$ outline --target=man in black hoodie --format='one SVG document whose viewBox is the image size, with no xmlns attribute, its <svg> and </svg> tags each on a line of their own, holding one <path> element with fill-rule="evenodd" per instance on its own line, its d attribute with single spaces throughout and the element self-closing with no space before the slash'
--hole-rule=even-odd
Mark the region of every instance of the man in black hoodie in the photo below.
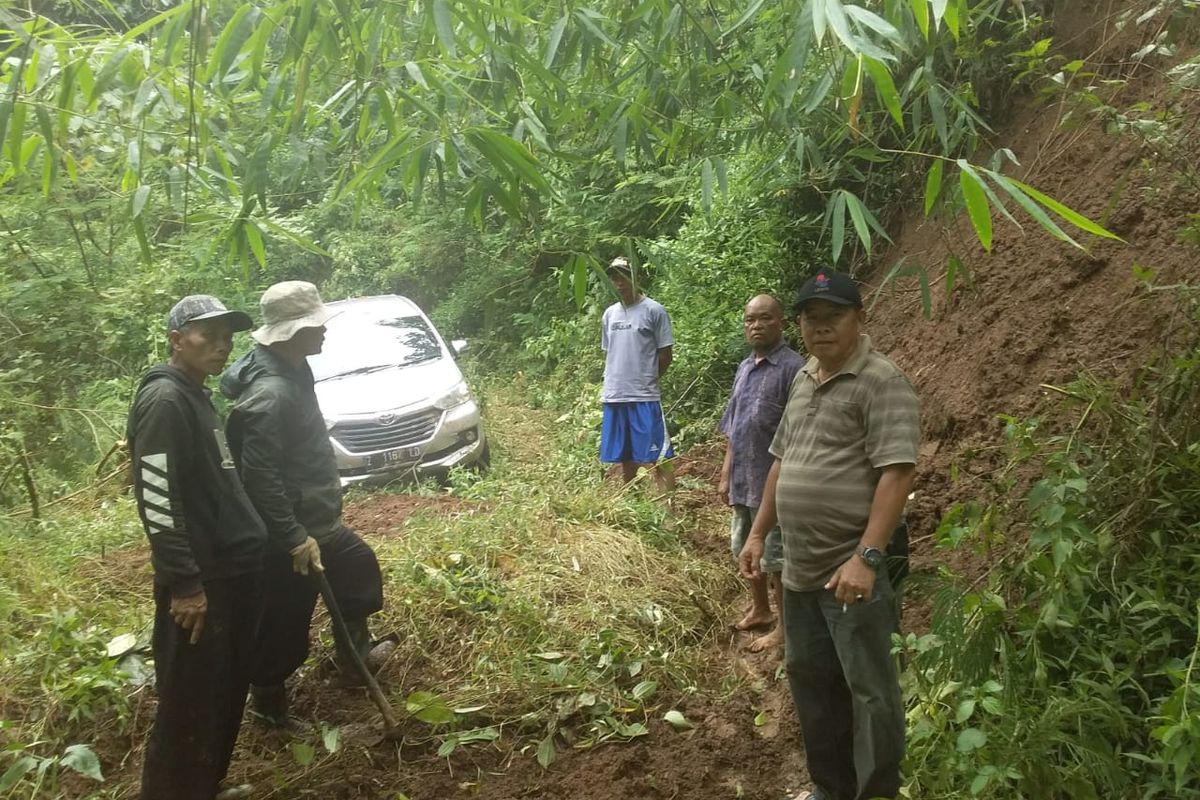
<svg viewBox="0 0 1200 800">
<path fill-rule="evenodd" d="M 275 726 L 288 724 L 285 681 L 306 659 L 309 647 L 309 630 L 318 590 L 308 571 L 325 572 L 351 635 L 351 644 L 370 666 L 377 669 L 395 643 L 385 642 L 372 649 L 367 617 L 383 608 L 382 578 L 375 554 L 365 542 L 342 523 L 342 499 L 336 459 L 316 396 L 312 372 L 306 358 L 321 352 L 328 313 L 312 283 L 293 281 L 272 285 L 261 299 L 264 324 L 251 335 L 259 345 L 232 365 L 221 381 L 221 391 L 235 402 L 226 430 L 248 494 L 268 527 L 271 542 L 265 562 L 265 610 L 251 690 L 252 711 Z M 350 668 L 350 654 L 339 651 L 339 664 L 344 670 Z"/>
<path fill-rule="evenodd" d="M 240 725 L 249 681 L 261 604 L 260 574 L 268 533 L 243 489 L 205 385 L 206 377 L 220 373 L 230 353 L 233 333 L 252 327 L 248 314 L 229 310 L 213 296 L 195 295 L 183 298 L 169 313 L 170 362 L 152 368 L 142 380 L 126 423 L 137 508 L 149 539 L 154 575 L 156 607 L 153 640 L 158 707 L 145 755 L 141 800 L 213 800 L 226 773 Z M 242 796 L 235 788 L 222 793 L 222 797 Z"/>
</svg>

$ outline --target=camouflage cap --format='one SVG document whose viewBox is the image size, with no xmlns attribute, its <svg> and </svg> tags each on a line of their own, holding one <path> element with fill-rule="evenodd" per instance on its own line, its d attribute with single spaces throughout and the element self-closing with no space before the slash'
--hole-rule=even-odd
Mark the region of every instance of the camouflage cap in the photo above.
<svg viewBox="0 0 1200 800">
<path fill-rule="evenodd" d="M 245 312 L 229 309 L 218 299 L 210 295 L 188 295 L 173 306 L 168 315 L 167 332 L 180 330 L 189 323 L 206 319 L 227 318 L 234 332 L 249 330 L 253 325 L 251 318 Z"/>
</svg>

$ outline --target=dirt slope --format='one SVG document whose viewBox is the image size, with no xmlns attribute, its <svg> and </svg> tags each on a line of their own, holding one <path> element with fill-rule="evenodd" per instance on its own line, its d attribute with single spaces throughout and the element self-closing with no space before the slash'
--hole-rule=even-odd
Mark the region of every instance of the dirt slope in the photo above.
<svg viewBox="0 0 1200 800">
<path fill-rule="evenodd" d="M 950 298 L 935 284 L 932 321 L 923 318 L 915 280 L 906 280 L 882 289 L 868 327 L 876 342 L 916 382 L 923 401 L 923 455 L 916 498 L 910 509 L 917 539 L 916 564 L 929 566 L 934 556 L 928 538 L 950 504 L 987 494 L 987 481 L 1004 462 L 1001 415 L 1036 416 L 1048 401 L 1042 384 L 1063 385 L 1083 371 L 1128 382 L 1179 327 L 1173 292 L 1148 290 L 1135 276 L 1135 268 L 1149 268 L 1160 286 L 1196 280 L 1198 248 L 1180 242 L 1200 208 L 1200 172 L 1192 162 L 1200 110 L 1200 91 L 1174 91 L 1165 71 L 1196 51 L 1194 39 L 1173 56 L 1135 57 L 1168 23 L 1164 13 L 1138 24 L 1118 25 L 1122 13 L 1135 20 L 1144 4 L 1069 0 L 1054 11 L 1054 39 L 1066 59 L 1082 58 L 1112 111 L 1087 111 L 1071 96 L 1024 107 L 976 157 L 985 162 L 995 148 L 1011 147 L 1022 166 L 1007 171 L 1102 224 L 1125 240 L 1125 244 L 1079 234 L 1086 252 L 1057 241 L 1025 217 L 1023 230 L 996 216 L 993 254 L 983 252 L 967 222 L 960 218 L 945 237 L 942 223 L 915 214 L 906 219 L 892 249 L 875 264 L 875 282 L 899 259 L 925 266 L 933 279 L 944 275 L 950 252 L 958 254 L 970 268 L 974 286 L 958 288 Z M 1166 123 L 1140 133 L 1113 131 L 1115 112 Z M 951 465 L 958 467 L 958 481 L 950 481 Z"/>
</svg>

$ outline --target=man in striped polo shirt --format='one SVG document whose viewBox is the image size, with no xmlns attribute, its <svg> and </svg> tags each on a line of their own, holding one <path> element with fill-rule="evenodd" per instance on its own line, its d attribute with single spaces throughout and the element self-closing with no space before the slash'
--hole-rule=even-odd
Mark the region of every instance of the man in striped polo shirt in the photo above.
<svg viewBox="0 0 1200 800">
<path fill-rule="evenodd" d="M 765 534 L 778 522 L 783 532 L 785 663 L 802 730 L 813 789 L 795 800 L 861 800 L 896 797 L 900 787 L 900 765 L 904 752 L 904 715 L 896 665 L 890 653 L 890 638 L 895 626 L 892 588 L 883 554 L 914 480 L 919 438 L 918 399 L 910 382 L 892 362 L 874 350 L 861 328 L 866 320 L 859 291 L 849 276 L 825 270 L 803 284 L 794 307 L 810 359 L 792 385 L 785 413 L 769 451 L 776 457 L 767 478 L 761 506 L 739 561 L 744 577 L 758 578 Z"/>
</svg>

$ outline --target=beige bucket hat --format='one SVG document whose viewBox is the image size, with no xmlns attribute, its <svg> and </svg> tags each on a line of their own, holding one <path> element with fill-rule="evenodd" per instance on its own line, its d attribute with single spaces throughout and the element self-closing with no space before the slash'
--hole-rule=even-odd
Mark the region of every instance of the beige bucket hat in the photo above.
<svg viewBox="0 0 1200 800">
<path fill-rule="evenodd" d="M 300 329 L 321 326 L 333 315 L 325 307 L 316 287 L 311 283 L 303 281 L 288 281 L 272 285 L 264 293 L 260 302 L 263 325 L 251 333 L 251 337 L 260 344 L 269 345 L 290 340 Z"/>
</svg>

